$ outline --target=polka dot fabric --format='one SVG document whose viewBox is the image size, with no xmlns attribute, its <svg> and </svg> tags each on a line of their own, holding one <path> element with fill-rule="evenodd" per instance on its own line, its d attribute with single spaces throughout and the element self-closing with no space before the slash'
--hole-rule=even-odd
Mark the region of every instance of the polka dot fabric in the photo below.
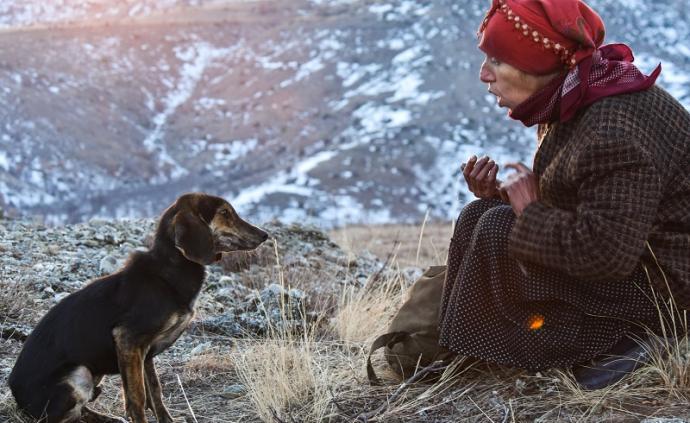
<svg viewBox="0 0 690 423">
<path fill-rule="evenodd" d="M 456 353 L 513 367 L 537 370 L 553 367 L 566 367 L 589 359 L 611 348 L 625 333 L 636 329 L 640 323 L 658 331 L 658 312 L 651 299 L 652 293 L 646 277 L 641 267 L 625 280 L 593 281 L 581 280 L 539 266 L 519 262 L 508 254 L 509 237 L 516 218 L 511 207 L 498 200 L 478 200 L 467 205 L 461 213 L 450 243 L 447 274 L 443 292 L 440 323 L 440 345 Z"/>
</svg>

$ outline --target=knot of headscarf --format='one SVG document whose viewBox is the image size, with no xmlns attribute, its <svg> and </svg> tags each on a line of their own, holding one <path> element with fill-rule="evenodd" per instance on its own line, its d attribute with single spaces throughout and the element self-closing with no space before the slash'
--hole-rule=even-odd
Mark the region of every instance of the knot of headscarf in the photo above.
<svg viewBox="0 0 690 423">
<path fill-rule="evenodd" d="M 597 49 L 589 56 L 580 61 L 575 67 L 562 76 L 554 78 L 550 83 L 516 107 L 510 112 L 510 116 L 528 126 L 558 121 L 563 123 L 574 117 L 577 112 L 604 97 L 646 90 L 654 84 L 661 71 L 661 64 L 648 76 L 643 74 L 633 63 L 634 57 L 629 47 L 623 44 L 610 44 Z"/>
</svg>

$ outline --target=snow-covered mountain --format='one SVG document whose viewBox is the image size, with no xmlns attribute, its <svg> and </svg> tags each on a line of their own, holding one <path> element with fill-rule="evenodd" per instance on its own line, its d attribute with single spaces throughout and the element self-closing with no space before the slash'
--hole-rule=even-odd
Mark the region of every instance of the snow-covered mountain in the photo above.
<svg viewBox="0 0 690 423">
<path fill-rule="evenodd" d="M 129 0 L 125 2 L 66 0 L 9 0 L 0 4 L 0 206 L 6 213 L 41 216 L 50 222 L 72 222 L 94 217 L 153 217 L 183 191 L 202 190 L 227 197 L 242 214 L 265 220 L 276 217 L 289 221 L 310 221 L 326 226 L 359 222 L 372 223 L 419 221 L 426 216 L 450 219 L 469 198 L 460 179 L 459 164 L 472 154 L 489 154 L 500 162 L 517 159 L 529 162 L 535 145 L 533 131 L 509 120 L 477 78 L 481 56 L 476 47 L 476 29 L 489 1 L 417 0 Z M 686 0 L 641 1 L 595 0 L 590 2 L 608 22 L 608 42 L 623 41 L 634 47 L 639 67 L 646 72 L 663 62 L 660 83 L 690 108 L 690 18 Z"/>
</svg>

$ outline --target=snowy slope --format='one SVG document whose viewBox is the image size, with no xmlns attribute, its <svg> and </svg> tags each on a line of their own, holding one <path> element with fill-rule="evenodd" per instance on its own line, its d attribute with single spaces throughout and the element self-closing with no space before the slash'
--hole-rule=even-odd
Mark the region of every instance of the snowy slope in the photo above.
<svg viewBox="0 0 690 423">
<path fill-rule="evenodd" d="M 173 1 L 133 1 L 123 2 L 62 0 L 49 6 L 39 1 L 3 2 L 0 9 L 0 48 L 8 52 L 0 64 L 0 164 L 0 204 L 8 213 L 44 216 L 50 222 L 78 221 L 92 217 L 130 217 L 155 215 L 182 191 L 204 190 L 228 197 L 241 213 L 264 219 L 311 221 L 326 227 L 358 222 L 378 223 L 422 220 L 428 211 L 432 218 L 451 219 L 470 197 L 460 180 L 459 164 L 471 154 L 488 154 L 500 162 L 511 160 L 530 162 L 535 143 L 534 132 L 508 119 L 476 77 L 481 57 L 476 48 L 476 28 L 486 5 L 486 1 L 417 0 Z M 608 22 L 608 41 L 624 41 L 634 48 L 640 68 L 648 73 L 661 61 L 664 69 L 659 82 L 690 108 L 690 19 L 684 2 L 673 0 L 654 2 L 591 1 Z"/>
</svg>

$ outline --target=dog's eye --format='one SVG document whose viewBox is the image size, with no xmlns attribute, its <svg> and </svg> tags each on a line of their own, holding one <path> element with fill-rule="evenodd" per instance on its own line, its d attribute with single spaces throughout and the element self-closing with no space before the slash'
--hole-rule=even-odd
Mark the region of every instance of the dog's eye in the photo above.
<svg viewBox="0 0 690 423">
<path fill-rule="evenodd" d="M 225 209 L 223 209 L 219 212 L 221 216 L 225 217 L 229 217 L 230 215 L 230 214 L 229 210 Z"/>
</svg>

